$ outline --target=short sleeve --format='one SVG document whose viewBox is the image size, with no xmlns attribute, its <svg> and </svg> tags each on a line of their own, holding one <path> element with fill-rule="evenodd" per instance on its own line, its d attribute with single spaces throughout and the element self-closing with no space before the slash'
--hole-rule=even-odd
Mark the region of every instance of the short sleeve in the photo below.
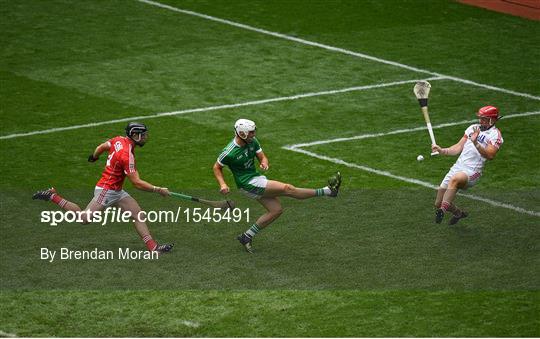
<svg viewBox="0 0 540 339">
<path fill-rule="evenodd" d="M 491 133 L 489 139 L 489 143 L 497 148 L 501 148 L 500 147 L 504 141 L 502 137 L 501 133 L 498 129 L 494 131 L 496 132 L 495 133 Z"/>
<path fill-rule="evenodd" d="M 261 147 L 259 142 L 258 139 L 254 138 L 255 146 L 255 152 L 258 153 L 262 152 L 262 147 Z"/>
<path fill-rule="evenodd" d="M 474 127 L 477 125 L 473 125 L 469 126 L 466 130 L 465 129 L 464 136 L 468 138 L 474 131 Z"/>
<path fill-rule="evenodd" d="M 222 166 L 229 165 L 229 160 L 227 148 L 220 153 L 220 154 L 217 159 L 217 162 Z"/>
</svg>

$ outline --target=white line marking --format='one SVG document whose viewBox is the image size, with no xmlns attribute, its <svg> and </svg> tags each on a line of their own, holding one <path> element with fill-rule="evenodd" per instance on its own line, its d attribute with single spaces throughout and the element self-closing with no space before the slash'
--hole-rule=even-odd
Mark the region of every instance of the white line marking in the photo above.
<svg viewBox="0 0 540 339">
<path fill-rule="evenodd" d="M 495 91 L 497 91 L 505 93 L 523 97 L 535 100 L 540 100 L 540 96 L 537 96 L 525 93 L 515 91 L 501 88 L 490 85 L 479 83 L 469 80 L 461 78 L 450 76 L 444 75 L 440 75 L 448 79 L 463 83 L 480 87 Z"/>
<path fill-rule="evenodd" d="M 540 217 L 540 212 L 527 210 L 518 206 L 516 206 L 509 204 L 492 200 L 487 198 L 482 197 L 466 193 L 458 192 L 458 195 L 466 197 L 470 199 L 479 201 L 487 203 L 492 205 L 496 207 L 500 207 L 513 210 L 522 213 L 527 214 L 533 216 Z"/>
<path fill-rule="evenodd" d="M 181 323 L 186 326 L 189 327 L 194 328 L 196 328 L 200 327 L 200 324 L 197 322 L 192 321 L 188 320 L 182 320 Z"/>
<path fill-rule="evenodd" d="M 335 158 L 330 157 L 302 149 L 297 148 L 293 148 L 286 146 L 281 147 L 283 148 L 292 151 L 304 154 L 312 157 L 342 165 L 352 168 L 360 169 L 365 171 L 383 176 L 386 176 L 394 179 L 411 183 L 433 189 L 437 189 L 437 186 L 420 180 L 405 177 L 393 174 L 387 171 L 379 170 L 365 166 L 347 162 L 341 159 Z"/>
<path fill-rule="evenodd" d="M 290 36 L 283 34 L 262 29 L 228 20 L 215 17 L 192 11 L 181 9 L 150 0 L 138 0 L 136 1 L 176 12 L 198 17 L 205 19 L 248 30 L 271 36 L 296 42 L 302 44 L 320 48 L 365 59 L 406 69 L 417 72 L 425 73 L 436 76 L 448 78 L 460 82 L 497 91 L 524 97 L 540 101 L 540 97 L 525 93 L 518 92 L 476 82 L 456 77 L 448 76 L 438 73 L 395 62 L 348 50 L 327 45 Z"/>
<path fill-rule="evenodd" d="M 399 134 L 419 131 L 428 129 L 426 126 L 416 127 L 417 128 L 402 129 L 386 132 L 359 135 L 355 136 L 338 138 L 323 140 L 284 146 L 288 148 L 300 148 L 313 146 L 317 145 L 356 140 Z M 433 129 L 438 129 L 446 127 L 467 124 L 474 123 L 479 120 L 475 119 L 474 120 L 470 120 L 446 123 L 441 124 L 433 126 Z M 506 115 L 503 118 L 504 120 L 514 118 L 522 117 L 527 116 L 540 115 L 540 111 L 533 112 L 529 112 Z"/>
<path fill-rule="evenodd" d="M 282 148 L 295 152 L 300 153 L 319 159 L 331 162 L 348 167 L 363 170 L 372 173 L 417 185 L 437 190 L 438 186 L 432 184 L 427 182 L 412 178 L 396 175 L 389 172 L 376 169 L 365 166 L 347 162 L 341 159 L 326 156 L 298 148 L 293 148 L 289 146 L 285 146 Z M 499 207 L 508 209 L 533 216 L 540 217 L 540 212 L 532 211 L 519 207 L 504 203 L 481 197 L 470 194 L 458 193 L 460 195 L 470 199 L 484 202 L 496 207 Z"/>
<path fill-rule="evenodd" d="M 16 138 L 42 134 L 46 134 L 70 130 L 93 127 L 123 122 L 156 118 L 167 116 L 183 115 L 192 113 L 226 109 L 277 102 L 295 100 L 304 98 L 344 93 L 349 92 L 366 90 L 393 86 L 416 82 L 420 80 L 417 79 L 413 80 L 407 80 L 371 85 L 351 87 L 347 88 L 317 92 L 307 93 L 284 97 L 280 97 L 232 104 L 228 104 L 169 112 L 159 113 L 143 116 L 137 116 L 98 122 L 62 127 L 13 134 L 0 136 L 0 140 Z M 426 80 L 439 80 L 444 79 L 443 77 L 433 77 Z"/>
<path fill-rule="evenodd" d="M 17 335 L 10 333 L 5 332 L 1 330 L 0 331 L 0 337 L 12 338 L 16 338 L 17 336 Z"/>
</svg>

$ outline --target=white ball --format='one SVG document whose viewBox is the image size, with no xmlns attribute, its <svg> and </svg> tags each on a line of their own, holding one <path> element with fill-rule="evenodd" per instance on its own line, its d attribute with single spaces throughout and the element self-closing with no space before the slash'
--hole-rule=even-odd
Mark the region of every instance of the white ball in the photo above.
<svg viewBox="0 0 540 339">
<path fill-rule="evenodd" d="M 418 155 L 416 159 L 418 160 L 416 161 L 423 161 L 424 159 L 425 158 L 421 155 Z"/>
</svg>

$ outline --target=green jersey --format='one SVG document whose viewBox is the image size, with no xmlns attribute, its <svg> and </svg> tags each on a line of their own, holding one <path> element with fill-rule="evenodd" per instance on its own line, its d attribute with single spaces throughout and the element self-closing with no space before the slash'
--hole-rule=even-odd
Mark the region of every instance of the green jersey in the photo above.
<svg viewBox="0 0 540 339">
<path fill-rule="evenodd" d="M 237 187 L 241 188 L 246 187 L 251 179 L 260 175 L 256 170 L 255 161 L 256 153 L 263 151 L 258 141 L 255 137 L 252 142 L 242 147 L 237 144 L 234 139 L 224 148 L 216 161 L 222 166 L 227 165 L 230 169 L 234 177 Z"/>
</svg>

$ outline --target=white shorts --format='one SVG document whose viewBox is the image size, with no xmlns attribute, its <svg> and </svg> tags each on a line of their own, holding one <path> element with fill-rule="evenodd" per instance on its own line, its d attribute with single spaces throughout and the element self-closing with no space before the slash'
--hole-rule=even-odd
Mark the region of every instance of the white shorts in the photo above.
<svg viewBox="0 0 540 339">
<path fill-rule="evenodd" d="M 254 199 L 260 199 L 263 195 L 267 186 L 268 180 L 265 176 L 258 176 L 251 178 L 247 185 L 240 188 L 240 192 L 241 192 L 248 197 Z"/>
<path fill-rule="evenodd" d="M 456 164 L 454 164 L 444 178 L 440 185 L 441 188 L 447 188 L 451 178 L 458 172 L 464 172 L 468 177 L 468 182 L 464 190 L 475 185 L 481 177 L 481 173 L 475 171 L 463 166 Z"/>
<path fill-rule="evenodd" d="M 122 190 L 115 190 L 105 189 L 101 187 L 96 186 L 94 192 L 94 196 L 93 200 L 104 207 L 108 207 L 121 200 L 125 198 L 130 196 L 126 191 Z"/>
</svg>

